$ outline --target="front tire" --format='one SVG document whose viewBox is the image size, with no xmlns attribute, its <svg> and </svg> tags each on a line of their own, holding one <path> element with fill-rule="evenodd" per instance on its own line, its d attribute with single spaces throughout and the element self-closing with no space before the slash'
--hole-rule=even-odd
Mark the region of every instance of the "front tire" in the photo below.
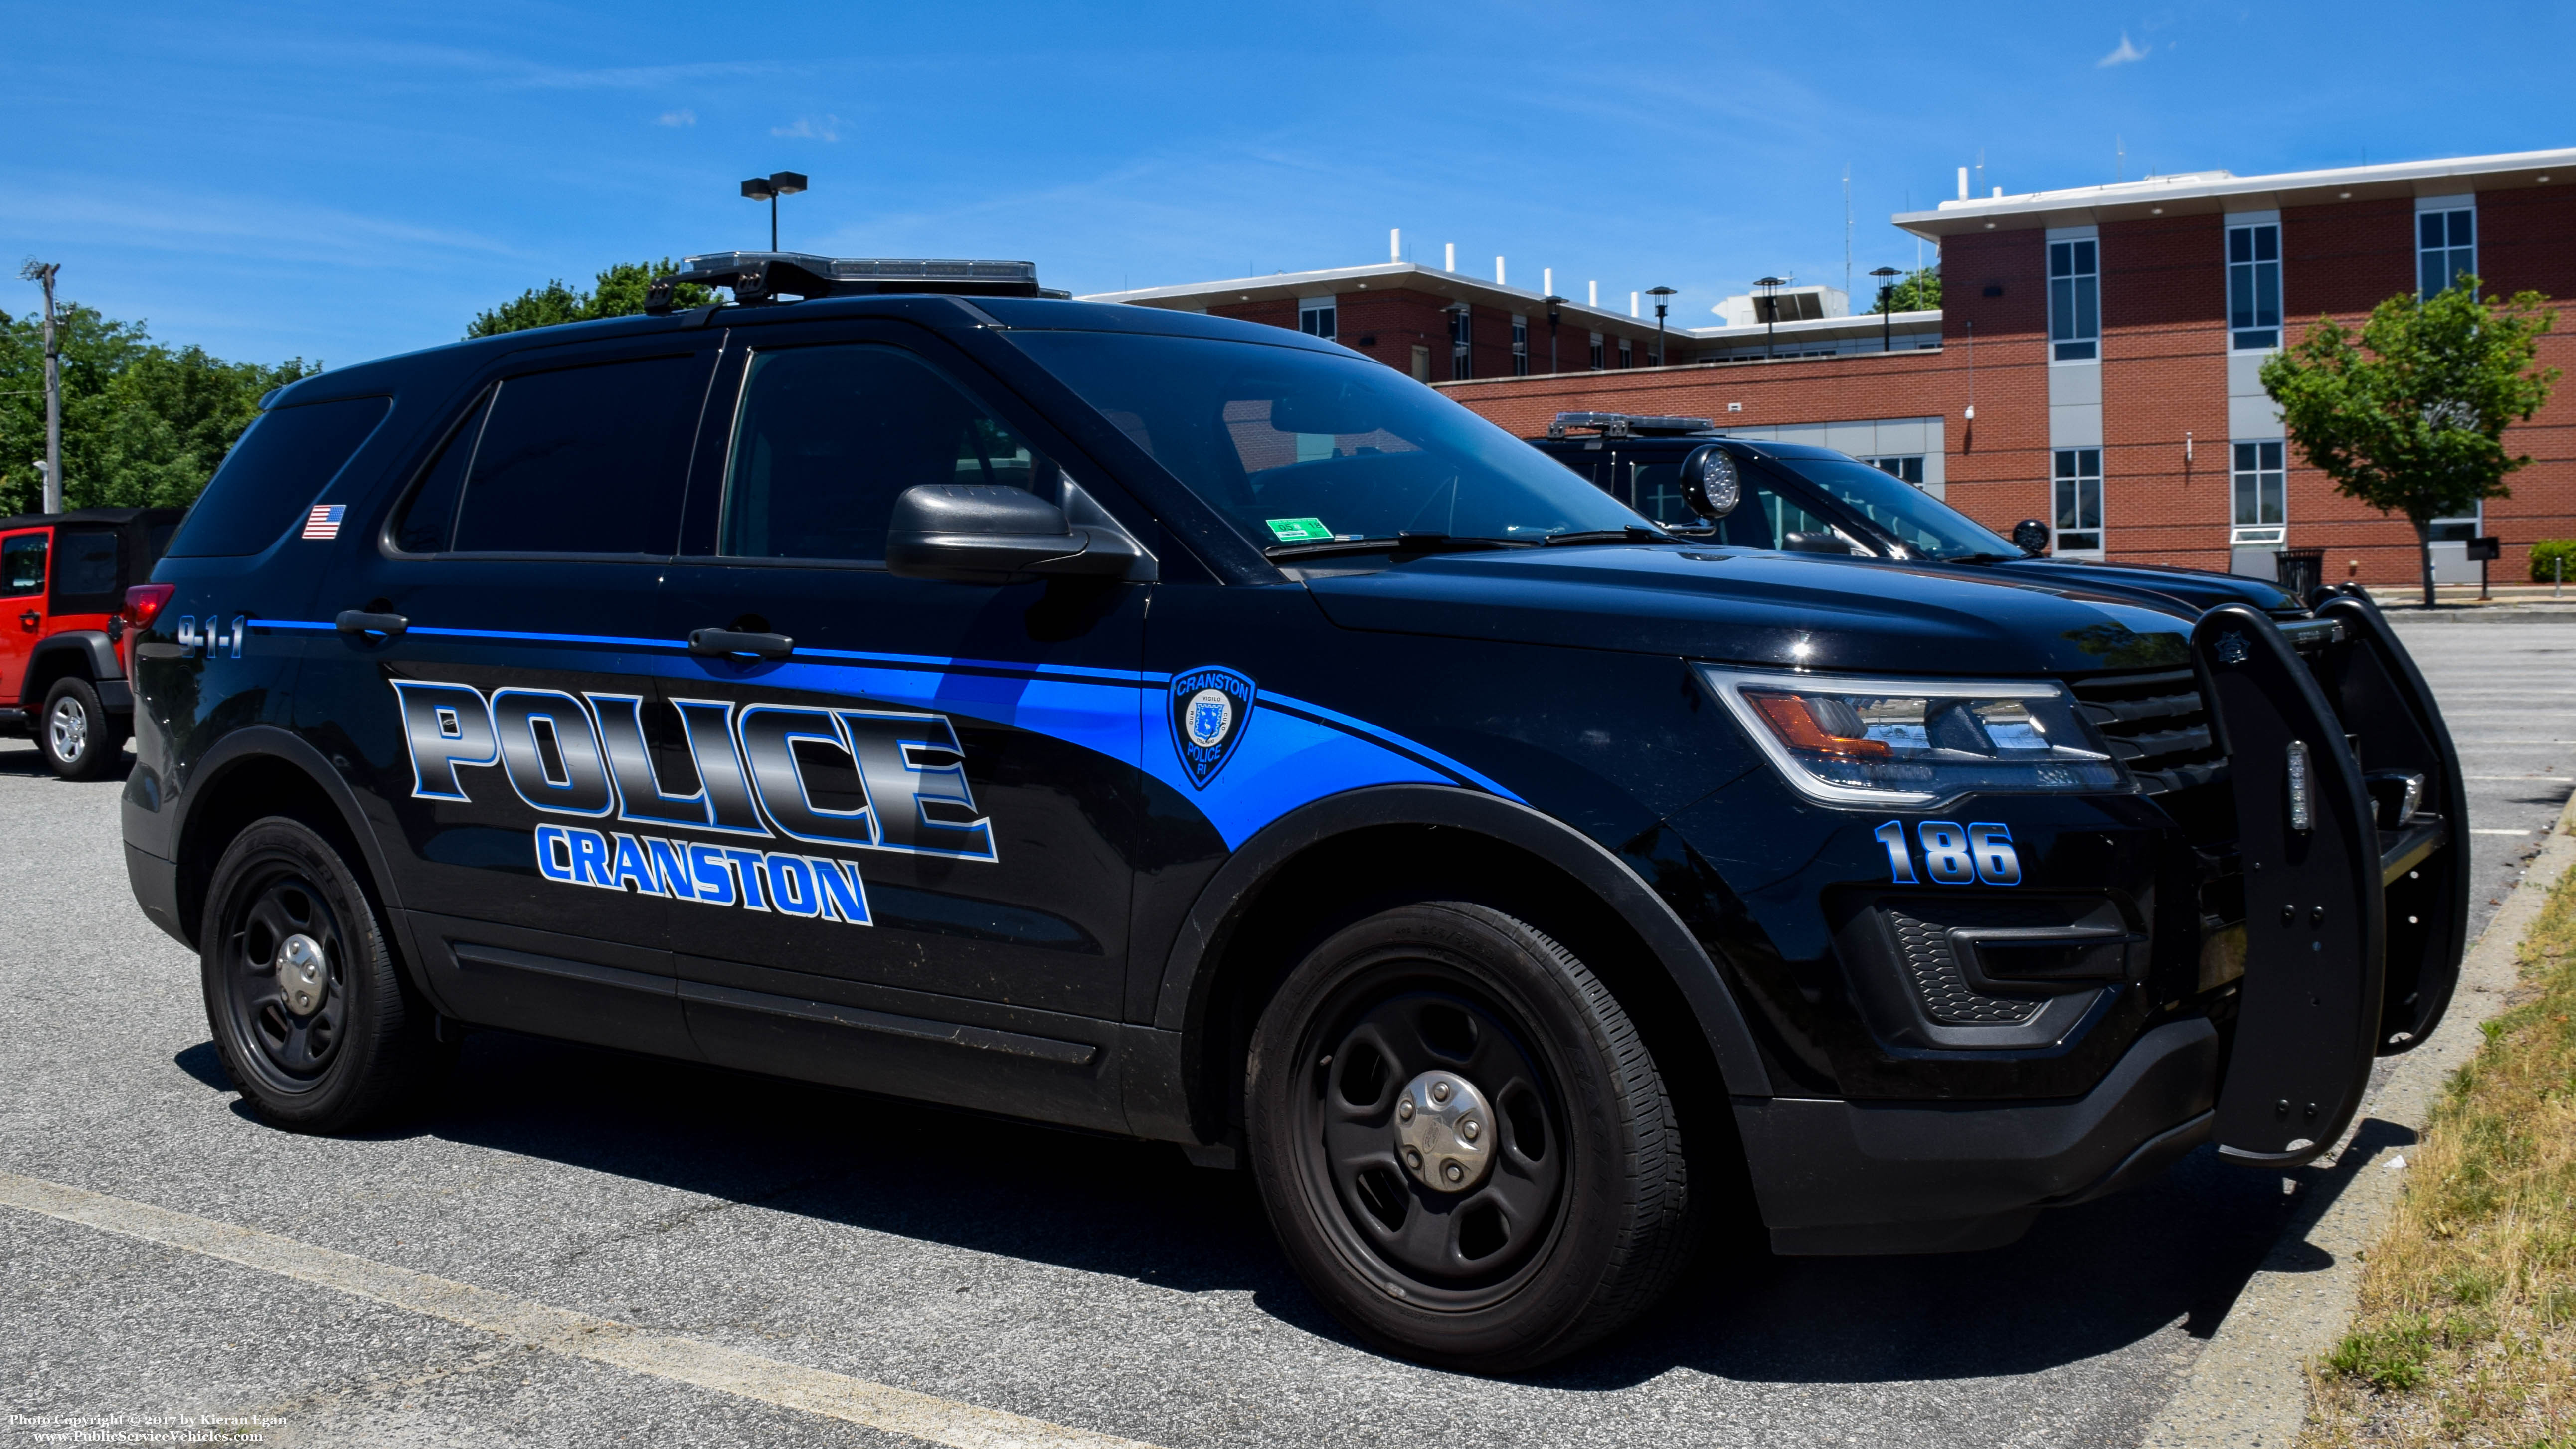
<svg viewBox="0 0 2576 1449">
<path fill-rule="evenodd" d="M 436 1076 L 448 1054 L 436 1039 L 434 1013 L 404 979 L 361 881 L 333 845 L 299 820 L 268 816 L 242 831 L 223 852 L 210 882 L 201 937 L 201 973 L 210 1026 L 225 1070 L 251 1106 L 272 1125 L 312 1133 L 350 1132 L 401 1104 Z"/>
<path fill-rule="evenodd" d="M 1531 925 L 1483 905 L 1431 901 L 1384 912 L 1333 934 L 1292 970 L 1256 1026 L 1247 1069 L 1247 1122 L 1252 1161 L 1274 1228 L 1303 1279 L 1341 1321 L 1377 1346 L 1428 1362 L 1490 1373 L 1528 1368 L 1571 1353 L 1633 1320 L 1668 1289 L 1689 1255 L 1689 1188 L 1675 1112 L 1655 1064 L 1618 1001 L 1579 959 Z"/>
<path fill-rule="evenodd" d="M 93 780 L 107 777 L 118 763 L 131 720 L 107 714 L 93 685 L 84 678 L 69 675 L 57 681 L 46 694 L 34 732 L 45 761 L 58 777 L 68 780 Z"/>
</svg>

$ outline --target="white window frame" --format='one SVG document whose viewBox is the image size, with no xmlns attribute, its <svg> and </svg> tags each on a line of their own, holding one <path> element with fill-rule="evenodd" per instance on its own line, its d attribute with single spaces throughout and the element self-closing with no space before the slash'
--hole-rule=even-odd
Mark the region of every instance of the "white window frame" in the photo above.
<svg viewBox="0 0 2576 1449">
<path fill-rule="evenodd" d="M 1512 314 L 1510 318 L 1510 332 L 1513 376 L 1526 376 L 1530 374 L 1529 348 L 1529 322 L 1527 316 L 1522 314 Z"/>
<path fill-rule="evenodd" d="M 2471 195 L 2417 198 L 2414 241 L 2419 300 L 2427 298 L 2452 285 L 2446 278 L 2443 287 L 2427 290 L 2424 286 L 2428 259 L 2438 253 L 2452 278 L 2464 272 L 2477 273 L 2477 231 L 2476 197 Z M 2468 240 L 2465 246 L 2458 245 L 2453 236 L 2446 235 L 2442 246 L 2432 247 L 2425 245 L 2424 228 L 2427 217 L 2442 215 L 2446 233 L 2458 230 L 2452 219 L 2463 214 L 2467 219 Z M 2466 266 L 2458 263 L 2462 252 L 2466 257 Z"/>
<path fill-rule="evenodd" d="M 2050 363 L 2094 364 L 2100 362 L 2102 321 L 2098 227 L 2049 228 L 2045 234 L 2044 264 L 2049 302 Z M 2090 299 L 2089 333 L 2084 301 Z M 2062 259 L 2069 269 L 2062 277 L 2058 269 Z"/>
<path fill-rule="evenodd" d="M 1299 316 L 1298 331 L 1328 341 L 1337 340 L 1338 303 L 1336 296 L 1325 296 L 1302 298 L 1298 302 Z"/>
<path fill-rule="evenodd" d="M 2230 547 L 2282 547 L 2286 541 L 2286 444 L 2283 440 L 2259 439 L 2232 441 L 2230 456 Z M 2253 492 L 2253 518 L 2247 518 L 2246 495 L 2249 482 Z M 2274 492 L 2270 501 L 2263 497 L 2267 487 Z M 2268 511 L 2276 516 L 2267 518 L 2262 515 Z"/>
<path fill-rule="evenodd" d="M 2105 556 L 2106 533 L 2103 517 L 2104 491 L 2100 447 L 2052 449 L 2051 508 L 2052 555 L 2098 558 Z M 2072 489 L 2072 525 L 2066 522 L 2070 512 L 2065 494 Z M 2085 506 L 2088 483 L 2091 504 L 2089 522 Z M 2090 543 L 2080 541 L 2089 535 Z M 2084 470 L 2089 460 L 2090 472 Z"/>
<path fill-rule="evenodd" d="M 2279 349 L 2285 322 L 2284 279 L 2279 212 L 2237 213 L 2226 217 L 2222 257 L 2225 270 L 2228 346 L 2230 352 L 2262 353 Z M 2236 325 L 2241 285 L 2255 292 L 2255 313 L 2246 327 Z M 2261 291 L 2266 267 L 2270 282 L 2270 322 L 2263 321 Z M 2248 260 L 2237 260 L 2239 236 L 2244 236 Z M 2260 255 L 2267 232 L 2273 255 L 2267 260 Z"/>
</svg>

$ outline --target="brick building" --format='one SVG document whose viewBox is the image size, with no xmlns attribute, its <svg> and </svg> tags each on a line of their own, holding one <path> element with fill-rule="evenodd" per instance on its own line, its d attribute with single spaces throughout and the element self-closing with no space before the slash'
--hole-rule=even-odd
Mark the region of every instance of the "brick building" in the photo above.
<svg viewBox="0 0 2576 1449">
<path fill-rule="evenodd" d="M 2287 446 L 2278 413 L 2255 380 L 2263 360 L 2321 314 L 2354 323 L 2381 299 L 2475 271 L 2489 290 L 2576 298 L 2576 149 L 2247 177 L 2212 171 L 2099 187 L 1952 201 L 1893 221 L 1942 247 L 1943 311 L 1670 330 L 1667 366 L 1652 366 L 1653 321 L 1561 303 L 1556 373 L 1549 372 L 1543 295 L 1403 263 L 1116 294 L 1114 298 L 1318 330 L 1426 380 L 1520 435 L 1536 435 L 1560 409 L 1704 415 L 1741 434 L 1819 441 L 1874 460 L 1999 529 L 2028 516 L 2051 521 L 2059 553 L 2269 574 L 2279 548 L 2325 548 L 2328 577 L 2399 586 L 2417 577 L 2413 529 L 2339 496 Z M 2437 526 L 2437 566 L 2445 582 L 2476 582 L 2465 540 L 2484 533 L 2503 540 L 2496 581 L 2524 579 L 2532 541 L 2576 536 L 2576 375 L 2507 443 L 2535 461 L 2508 479 L 2514 495 Z M 2541 344 L 2541 363 L 2576 373 L 2576 314 Z"/>
</svg>

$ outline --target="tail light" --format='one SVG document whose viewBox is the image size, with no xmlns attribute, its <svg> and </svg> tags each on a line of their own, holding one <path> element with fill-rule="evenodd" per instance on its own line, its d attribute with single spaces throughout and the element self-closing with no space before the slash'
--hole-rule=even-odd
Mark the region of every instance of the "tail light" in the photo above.
<svg viewBox="0 0 2576 1449">
<path fill-rule="evenodd" d="M 175 592 L 175 584 L 157 583 L 132 586 L 126 592 L 121 617 L 128 631 L 139 631 L 149 627 Z"/>
</svg>

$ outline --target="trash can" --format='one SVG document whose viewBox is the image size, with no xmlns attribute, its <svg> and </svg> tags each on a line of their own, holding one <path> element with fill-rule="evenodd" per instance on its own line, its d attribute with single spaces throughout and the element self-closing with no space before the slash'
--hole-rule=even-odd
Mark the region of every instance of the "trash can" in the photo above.
<svg viewBox="0 0 2576 1449">
<path fill-rule="evenodd" d="M 2278 554 L 2276 564 L 2276 580 L 2281 588 L 2303 602 L 2322 584 L 2325 551 L 2321 549 L 2284 550 Z"/>
</svg>

